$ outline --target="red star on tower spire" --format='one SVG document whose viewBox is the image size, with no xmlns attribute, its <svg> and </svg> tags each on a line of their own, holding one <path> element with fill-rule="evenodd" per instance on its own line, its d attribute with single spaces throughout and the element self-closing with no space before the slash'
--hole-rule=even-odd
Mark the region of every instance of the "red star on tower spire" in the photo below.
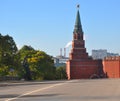
<svg viewBox="0 0 120 101">
<path fill-rule="evenodd" d="M 78 3 L 77 7 L 79 10 L 80 5 Z"/>
</svg>

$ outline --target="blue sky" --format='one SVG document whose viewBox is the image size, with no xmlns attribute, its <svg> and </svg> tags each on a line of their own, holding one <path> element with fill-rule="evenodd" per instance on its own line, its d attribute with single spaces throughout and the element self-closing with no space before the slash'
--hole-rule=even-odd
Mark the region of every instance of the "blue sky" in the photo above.
<svg viewBox="0 0 120 101">
<path fill-rule="evenodd" d="M 60 51 L 59 53 L 60 48 L 64 48 L 68 42 L 70 42 L 72 39 L 73 32 L 76 15 L 76 10 L 77 12 L 76 5 L 80 3 L 80 14 L 81 18 L 82 26 L 85 36 L 87 52 L 90 54 L 92 49 L 106 49 L 110 52 L 116 53 L 120 53 L 120 45 L 119 47 L 120 39 L 120 0 L 0 0 L 0 34 L 1 32 L 3 36 L 4 35 L 8 34 L 13 37 L 16 43 L 19 48 L 23 46 L 24 45 L 30 45 L 35 49 L 44 51 L 49 54 L 54 56 L 59 55 Z M 69 54 L 70 48 L 68 48 L 67 51 L 67 55 Z"/>
</svg>

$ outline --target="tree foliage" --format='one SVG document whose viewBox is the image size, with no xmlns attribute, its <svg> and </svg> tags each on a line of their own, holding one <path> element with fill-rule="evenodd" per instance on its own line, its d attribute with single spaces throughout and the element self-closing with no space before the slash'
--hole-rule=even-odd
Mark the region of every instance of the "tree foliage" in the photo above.
<svg viewBox="0 0 120 101">
<path fill-rule="evenodd" d="M 17 75 L 15 65 L 16 65 L 15 62 L 16 61 L 14 57 L 15 57 L 17 50 L 18 50 L 16 45 L 12 37 L 8 35 L 3 36 L 3 35 L 0 34 L 0 75 L 11 75 L 11 68 L 15 70 L 14 73 L 16 75 Z M 13 73 L 12 74 L 13 76 Z"/>
<path fill-rule="evenodd" d="M 15 54 L 17 50 L 18 50 L 16 45 L 12 37 L 8 35 L 2 36 L 0 33 L 0 52 L 12 54 Z"/>
<path fill-rule="evenodd" d="M 29 66 L 27 59 L 27 56 L 26 56 L 23 61 L 23 65 L 25 72 L 25 79 L 28 80 L 32 80 L 31 74 Z"/>
<path fill-rule="evenodd" d="M 56 79 L 67 79 L 66 71 L 65 66 L 59 66 L 61 67 L 57 67 L 56 70 Z"/>
<path fill-rule="evenodd" d="M 0 76 L 16 76 L 20 78 L 25 78 L 27 80 L 43 80 L 60 79 L 65 79 L 66 77 L 65 71 L 65 67 L 62 67 L 56 68 L 54 65 L 53 57 L 49 55 L 42 51 L 38 50 L 36 50 L 30 46 L 25 45 L 19 50 L 18 50 L 16 45 L 12 37 L 8 35 L 2 36 L 4 35 L 0 34 Z"/>
<path fill-rule="evenodd" d="M 19 52 L 21 59 L 22 62 L 25 56 L 27 56 L 27 59 L 29 66 L 32 77 L 32 79 L 36 80 L 47 79 L 55 79 L 55 69 L 52 57 L 46 54 L 45 52 L 41 51 L 35 50 L 30 46 L 23 46 L 23 47 Z M 24 72 L 26 72 L 25 70 Z"/>
</svg>

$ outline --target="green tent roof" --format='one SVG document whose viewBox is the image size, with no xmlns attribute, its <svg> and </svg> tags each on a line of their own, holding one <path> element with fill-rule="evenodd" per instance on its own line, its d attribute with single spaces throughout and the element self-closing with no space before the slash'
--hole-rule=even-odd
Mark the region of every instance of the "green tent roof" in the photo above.
<svg viewBox="0 0 120 101">
<path fill-rule="evenodd" d="M 80 18 L 79 9 L 77 12 L 76 19 L 75 23 L 74 32 L 79 33 L 77 32 L 82 33 L 83 33 L 81 23 Z"/>
</svg>

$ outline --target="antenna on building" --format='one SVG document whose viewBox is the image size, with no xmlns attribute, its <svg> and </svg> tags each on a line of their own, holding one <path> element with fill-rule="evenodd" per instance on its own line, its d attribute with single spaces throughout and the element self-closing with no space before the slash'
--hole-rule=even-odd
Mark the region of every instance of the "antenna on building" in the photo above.
<svg viewBox="0 0 120 101">
<path fill-rule="evenodd" d="M 66 57 L 66 48 L 64 48 L 64 57 Z"/>
</svg>

